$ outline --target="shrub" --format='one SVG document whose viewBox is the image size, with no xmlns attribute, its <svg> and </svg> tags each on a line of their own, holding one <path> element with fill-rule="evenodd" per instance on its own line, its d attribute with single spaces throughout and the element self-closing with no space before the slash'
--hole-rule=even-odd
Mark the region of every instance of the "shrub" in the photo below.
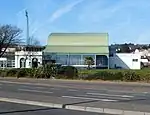
<svg viewBox="0 0 150 115">
<path fill-rule="evenodd" d="M 77 68 L 70 66 L 64 66 L 58 69 L 56 78 L 60 78 L 59 79 L 61 78 L 68 79 L 77 79 L 78 77 L 78 72 Z"/>
<path fill-rule="evenodd" d="M 82 70 L 84 71 L 79 73 L 80 78 L 84 79 L 85 80 L 98 80 L 96 79 L 105 80 L 112 80 L 127 81 L 139 81 L 141 80 L 140 75 L 132 70 L 91 70 L 87 72 L 88 71 Z"/>
<path fill-rule="evenodd" d="M 45 67 L 44 65 L 42 69 L 41 67 L 42 71 L 41 72 L 42 76 L 44 76 L 44 78 L 48 78 L 55 77 L 57 74 L 57 68 L 55 64 L 46 64 Z"/>
<path fill-rule="evenodd" d="M 26 71 L 29 69 L 22 68 L 17 70 L 19 71 L 16 73 L 16 77 L 18 78 L 23 77 L 29 77 L 29 73 L 28 72 L 30 71 Z"/>
<path fill-rule="evenodd" d="M 125 81 L 140 81 L 140 76 L 134 72 L 128 71 L 129 72 L 125 72 L 124 71 L 122 80 Z"/>
<path fill-rule="evenodd" d="M 6 77 L 7 75 L 7 70 L 4 70 L 0 69 L 0 77 Z"/>
<path fill-rule="evenodd" d="M 6 77 L 15 77 L 17 73 L 18 70 L 16 69 L 9 69 L 5 71 L 6 73 Z"/>
</svg>

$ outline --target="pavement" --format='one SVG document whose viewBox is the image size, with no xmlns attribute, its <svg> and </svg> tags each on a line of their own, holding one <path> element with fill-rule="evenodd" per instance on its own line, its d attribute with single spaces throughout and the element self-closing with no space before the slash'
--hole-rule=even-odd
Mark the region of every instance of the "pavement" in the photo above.
<svg viewBox="0 0 150 115">
<path fill-rule="evenodd" d="M 148 84 L 122 84 L 118 83 L 98 82 L 88 82 L 56 80 L 48 80 L 28 79 L 0 78 L 0 101 L 2 102 L 20 104 L 26 104 L 32 106 L 36 106 L 59 108 L 59 109 L 64 108 L 69 110 L 69 109 L 82 111 L 100 113 L 130 115 L 150 115 L 150 111 L 149 107 L 150 103 L 150 85 Z M 64 109 L 62 110 L 65 111 Z"/>
<path fill-rule="evenodd" d="M 89 112 L 76 111 L 63 109 L 55 108 L 42 107 L 38 106 L 34 106 L 21 104 L 17 104 L 4 102 L 0 102 L 0 115 L 3 114 L 1 115 L 6 115 L 4 114 L 9 115 L 61 115 L 59 114 L 64 115 L 109 115 L 107 114 L 101 114 Z"/>
</svg>

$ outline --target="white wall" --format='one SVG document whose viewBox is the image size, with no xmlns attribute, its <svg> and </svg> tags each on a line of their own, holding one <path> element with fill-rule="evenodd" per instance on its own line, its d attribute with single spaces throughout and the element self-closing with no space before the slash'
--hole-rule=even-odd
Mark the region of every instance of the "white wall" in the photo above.
<svg viewBox="0 0 150 115">
<path fill-rule="evenodd" d="M 117 53 L 112 57 L 110 57 L 109 62 L 110 69 L 111 68 L 115 68 L 115 64 L 117 67 L 120 67 L 124 69 L 141 69 L 141 63 L 140 65 L 141 61 L 141 55 L 139 54 L 125 53 Z M 133 61 L 133 59 L 137 59 L 137 63 L 136 61 Z"/>
<path fill-rule="evenodd" d="M 17 51 L 19 52 L 15 52 L 15 68 L 20 68 L 20 59 L 22 58 L 26 59 L 26 68 L 30 68 L 29 62 L 31 62 L 31 66 L 32 64 L 32 60 L 33 58 L 37 58 L 38 59 L 38 63 L 39 61 L 41 65 L 42 63 L 42 52 L 29 52 L 21 51 Z"/>
</svg>

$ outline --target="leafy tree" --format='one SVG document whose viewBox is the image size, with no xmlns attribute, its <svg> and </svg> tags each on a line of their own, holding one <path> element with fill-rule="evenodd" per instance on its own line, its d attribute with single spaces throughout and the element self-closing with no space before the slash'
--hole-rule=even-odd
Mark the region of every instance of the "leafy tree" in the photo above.
<svg viewBox="0 0 150 115">
<path fill-rule="evenodd" d="M 143 48 L 141 49 L 144 49 L 146 50 L 150 47 L 145 45 L 141 47 Z"/>
<path fill-rule="evenodd" d="M 131 52 L 129 47 L 128 44 L 127 45 L 126 43 L 122 45 L 120 49 L 121 51 L 121 53 L 130 53 Z"/>
<path fill-rule="evenodd" d="M 22 39 L 20 39 L 20 36 L 22 32 L 20 29 L 15 26 L 9 25 L 0 25 L 0 57 L 3 56 L 4 53 L 6 52 L 7 48 L 11 46 L 12 45 L 16 45 L 21 43 L 22 41 Z"/>
<path fill-rule="evenodd" d="M 85 57 L 85 61 L 84 59 L 86 65 L 88 65 L 88 69 L 91 69 L 91 65 L 94 65 L 94 59 L 91 57 Z"/>
</svg>

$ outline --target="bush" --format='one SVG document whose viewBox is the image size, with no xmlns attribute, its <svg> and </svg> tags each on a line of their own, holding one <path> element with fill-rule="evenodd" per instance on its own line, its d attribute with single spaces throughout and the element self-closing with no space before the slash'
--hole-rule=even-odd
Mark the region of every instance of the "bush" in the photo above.
<svg viewBox="0 0 150 115">
<path fill-rule="evenodd" d="M 7 75 L 7 70 L 4 70 L 0 69 L 0 77 L 6 77 L 7 76 L 6 73 Z"/>
<path fill-rule="evenodd" d="M 150 69 L 134 70 L 111 70 L 113 69 L 107 70 L 108 69 L 104 70 L 105 69 L 101 70 L 95 69 L 88 70 L 84 69 L 85 70 L 79 70 L 78 72 L 77 68 L 70 66 L 60 66 L 53 64 L 47 64 L 47 65 L 37 68 L 33 68 L 29 69 L 25 68 L 19 69 L 3 69 L 5 70 L 0 69 L 0 76 L 3 77 L 7 77 L 7 76 L 11 77 L 15 77 L 16 76 L 18 78 L 23 77 L 40 78 L 49 78 L 54 77 L 58 79 L 75 79 L 92 80 L 107 80 L 128 81 L 126 82 L 131 81 L 129 82 L 135 81 L 139 81 L 150 82 Z"/>
<path fill-rule="evenodd" d="M 81 79 L 88 80 L 99 80 L 97 79 L 102 80 L 109 80 L 113 81 L 111 80 L 127 81 L 141 81 L 139 80 L 143 79 L 144 75 L 144 72 L 143 74 L 135 71 L 136 70 L 92 70 L 88 71 L 86 70 L 82 70 L 81 72 L 80 70 L 79 76 Z M 145 76 L 146 80 L 150 80 L 149 78 L 150 78 L 150 77 L 149 77 L 146 78 Z"/>
<path fill-rule="evenodd" d="M 78 77 L 78 72 L 77 68 L 70 66 L 64 66 L 58 69 L 56 78 L 58 79 L 62 78 L 67 79 L 77 79 Z"/>
<path fill-rule="evenodd" d="M 6 72 L 6 76 L 9 77 L 15 77 L 18 71 L 17 69 L 9 69 L 4 72 Z"/>
<path fill-rule="evenodd" d="M 130 82 L 135 81 L 140 81 L 140 76 L 134 72 L 129 71 L 124 73 L 123 74 L 122 80 L 125 81 L 132 81 Z"/>
<path fill-rule="evenodd" d="M 16 73 L 16 77 L 18 78 L 23 77 L 29 77 L 30 76 L 29 69 L 22 68 L 17 70 L 19 71 Z"/>
</svg>

